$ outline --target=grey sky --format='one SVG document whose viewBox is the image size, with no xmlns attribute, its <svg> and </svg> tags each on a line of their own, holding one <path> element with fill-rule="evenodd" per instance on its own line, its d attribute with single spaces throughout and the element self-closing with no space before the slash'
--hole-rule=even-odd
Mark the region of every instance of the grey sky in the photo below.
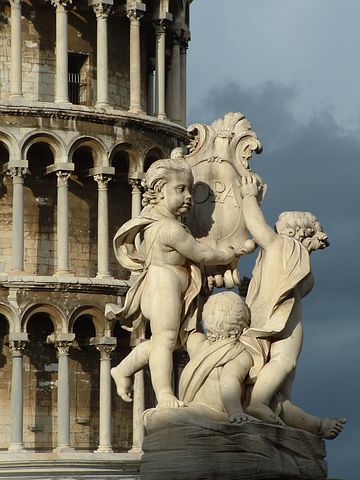
<svg viewBox="0 0 360 480">
<path fill-rule="evenodd" d="M 304 301 L 305 342 L 299 365 L 294 392 L 294 400 L 309 412 L 322 416 L 347 415 L 349 423 L 340 437 L 327 443 L 329 470 L 329 477 L 356 480 L 360 479 L 360 461 L 358 450 L 360 443 L 360 386 L 359 377 L 360 355 L 360 301 L 358 240 L 360 236 L 359 206 L 360 152 L 360 59 L 356 53 L 360 40 L 360 3 L 354 0 L 193 0 L 191 21 L 192 41 L 189 51 L 189 121 L 211 122 L 228 111 L 240 111 L 247 115 L 263 144 L 265 152 L 253 158 L 252 167 L 269 183 L 263 211 L 271 224 L 282 210 L 308 210 L 317 215 L 330 237 L 331 248 L 313 254 L 312 263 L 316 282 L 314 290 Z M 243 264 L 243 273 L 250 273 L 254 257 Z"/>
</svg>

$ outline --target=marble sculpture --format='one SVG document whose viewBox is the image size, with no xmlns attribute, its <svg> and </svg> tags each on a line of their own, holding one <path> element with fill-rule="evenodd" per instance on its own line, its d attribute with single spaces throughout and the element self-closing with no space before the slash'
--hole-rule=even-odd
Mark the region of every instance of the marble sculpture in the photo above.
<svg viewBox="0 0 360 480">
<path fill-rule="evenodd" d="M 118 393 L 126 401 L 131 401 L 132 375 L 149 364 L 152 382 L 158 403 L 157 408 L 144 412 L 144 423 L 148 432 L 158 432 L 170 425 L 189 425 L 226 431 L 230 425 L 239 429 L 279 428 L 283 430 L 294 428 L 325 439 L 335 438 L 343 429 L 346 418 L 320 418 L 309 414 L 291 402 L 291 389 L 302 344 L 301 301 L 313 288 L 313 279 L 310 260 L 312 253 L 328 247 L 328 238 L 317 218 L 309 212 L 282 212 L 274 229 L 267 224 L 260 207 L 267 188 L 261 177 L 253 172 L 249 164 L 253 152 L 260 153 L 262 146 L 246 118 L 241 113 L 231 113 L 209 126 L 197 124 L 188 127 L 190 142 L 186 156 L 180 148 L 174 150 L 170 159 L 158 160 L 149 168 L 144 181 L 143 209 L 139 217 L 131 220 L 120 228 L 114 239 L 115 255 L 122 266 L 139 274 L 127 295 L 123 306 L 109 304 L 106 309 L 107 318 L 120 321 L 122 326 L 135 334 L 145 322 L 150 322 L 151 338 L 138 344 L 126 358 L 112 370 Z M 241 265 L 241 256 L 252 253 L 257 245 L 259 251 L 245 300 L 234 290 L 241 285 L 237 264 Z M 178 399 L 174 394 L 171 381 L 173 350 L 180 347 L 186 348 L 190 358 L 181 375 Z M 174 478 L 198 478 L 188 473 L 183 477 L 179 474 Z M 217 478 L 212 469 L 207 478 Z M 145 473 L 142 478 L 157 478 Z M 215 287 L 222 287 L 224 291 L 216 292 Z M 323 473 L 317 478 L 326 478 Z"/>
</svg>

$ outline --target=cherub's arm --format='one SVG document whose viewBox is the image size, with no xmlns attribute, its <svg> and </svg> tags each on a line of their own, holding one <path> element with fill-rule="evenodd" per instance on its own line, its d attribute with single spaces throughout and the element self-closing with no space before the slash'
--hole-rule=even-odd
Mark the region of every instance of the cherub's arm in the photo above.
<svg viewBox="0 0 360 480">
<path fill-rule="evenodd" d="M 234 250 L 229 247 L 224 247 L 221 249 L 215 249 L 199 242 L 179 224 L 174 222 L 168 225 L 164 240 L 167 246 L 172 248 L 185 257 L 197 263 L 208 265 L 226 265 L 232 262 L 235 258 Z"/>
<path fill-rule="evenodd" d="M 243 213 L 246 226 L 257 244 L 262 248 L 266 249 L 278 236 L 274 230 L 268 225 L 260 208 L 257 201 L 257 197 L 259 192 L 257 184 L 257 180 L 255 176 L 249 176 L 247 177 L 242 177 L 242 181 L 240 189 L 240 193 L 243 200 Z"/>
<path fill-rule="evenodd" d="M 243 412 L 243 408 L 241 402 L 243 384 L 244 380 L 250 369 L 252 363 L 250 355 L 244 350 L 234 359 L 226 364 L 223 368 L 220 377 L 220 393 L 224 408 L 230 420 L 238 414 Z"/>
</svg>

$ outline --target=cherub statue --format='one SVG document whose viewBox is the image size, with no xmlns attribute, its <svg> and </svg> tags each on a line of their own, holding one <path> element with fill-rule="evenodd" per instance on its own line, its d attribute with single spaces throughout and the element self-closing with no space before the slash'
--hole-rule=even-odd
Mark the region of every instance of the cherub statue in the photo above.
<svg viewBox="0 0 360 480">
<path fill-rule="evenodd" d="M 346 419 L 342 418 L 332 419 L 324 419 L 320 426 L 317 418 L 308 416 L 309 424 L 307 428 L 294 424 L 292 417 L 301 411 L 291 404 L 291 386 L 297 361 L 302 347 L 303 333 L 301 318 L 301 299 L 311 291 L 313 286 L 313 278 L 310 266 L 310 253 L 328 246 L 328 238 L 317 219 L 310 212 L 285 212 L 280 215 L 274 230 L 267 224 L 258 204 L 259 186 L 255 176 L 243 176 L 240 191 L 243 201 L 243 212 L 246 225 L 260 249 L 246 299 L 247 304 L 251 311 L 251 327 L 242 335 L 242 343 L 246 345 L 253 358 L 254 363 L 249 374 L 254 385 L 246 412 L 268 423 L 283 423 L 279 416 L 274 413 L 271 403 L 277 394 L 282 395 L 287 411 L 286 423 L 309 431 L 316 430 L 321 435 L 327 438 L 334 438 L 342 429 Z"/>
<path fill-rule="evenodd" d="M 193 176 L 189 165 L 183 157 L 155 161 L 147 172 L 143 185 L 145 189 L 143 200 L 144 208 L 140 216 L 125 223 L 116 234 L 114 240 L 115 253 L 120 264 L 128 269 L 141 272 L 135 284 L 128 290 L 123 308 L 109 303 L 105 311 L 108 319 L 119 319 L 123 327 L 136 332 L 146 321 L 150 321 L 151 339 L 141 343 L 111 372 L 117 386 L 118 394 L 126 401 L 131 401 L 129 390 L 131 383 L 131 375 L 149 363 L 153 387 L 160 407 L 180 407 L 183 404 L 174 395 L 171 384 L 172 354 L 176 344 L 184 345 L 188 332 L 196 328 L 196 316 L 192 314 L 197 296 L 200 290 L 202 281 L 199 265 L 228 264 L 235 260 L 234 250 L 228 247 L 216 249 L 196 241 L 189 231 L 179 220 L 191 207 L 191 191 L 193 183 Z M 135 245 L 135 238 L 140 232 L 140 246 L 138 250 Z"/>
<path fill-rule="evenodd" d="M 231 423 L 241 424 L 248 421 L 255 420 L 244 412 L 242 402 L 245 398 L 245 386 L 244 381 L 252 365 L 252 359 L 241 341 L 243 329 L 249 327 L 250 315 L 249 309 L 238 294 L 229 291 L 215 294 L 209 297 L 204 306 L 202 316 L 202 323 L 205 333 L 195 332 L 190 334 L 186 345 L 190 358 L 180 377 L 179 398 L 188 406 L 204 405 L 213 411 L 225 413 Z"/>
</svg>

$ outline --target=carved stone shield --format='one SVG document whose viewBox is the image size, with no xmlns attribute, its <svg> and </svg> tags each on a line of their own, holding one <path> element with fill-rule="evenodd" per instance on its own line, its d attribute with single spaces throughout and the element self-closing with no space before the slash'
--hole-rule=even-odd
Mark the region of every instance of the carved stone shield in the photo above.
<svg viewBox="0 0 360 480">
<path fill-rule="evenodd" d="M 192 168 L 194 178 L 193 199 L 193 207 L 185 221 L 196 239 L 214 247 L 232 246 L 239 255 L 248 253 L 254 249 L 255 245 L 249 239 L 242 212 L 242 201 L 239 191 L 241 177 L 251 172 L 248 162 L 252 156 L 252 152 L 261 153 L 261 144 L 244 115 L 240 113 L 228 113 L 224 118 L 217 120 L 211 125 L 193 124 L 188 129 L 190 139 L 189 152 L 186 158 Z M 224 268 L 206 269 L 211 272 L 213 276 L 224 274 Z M 216 284 L 224 284 L 218 277 Z M 262 180 L 258 177 L 259 181 L 263 184 Z M 236 284 L 238 279 L 234 278 Z"/>
</svg>

